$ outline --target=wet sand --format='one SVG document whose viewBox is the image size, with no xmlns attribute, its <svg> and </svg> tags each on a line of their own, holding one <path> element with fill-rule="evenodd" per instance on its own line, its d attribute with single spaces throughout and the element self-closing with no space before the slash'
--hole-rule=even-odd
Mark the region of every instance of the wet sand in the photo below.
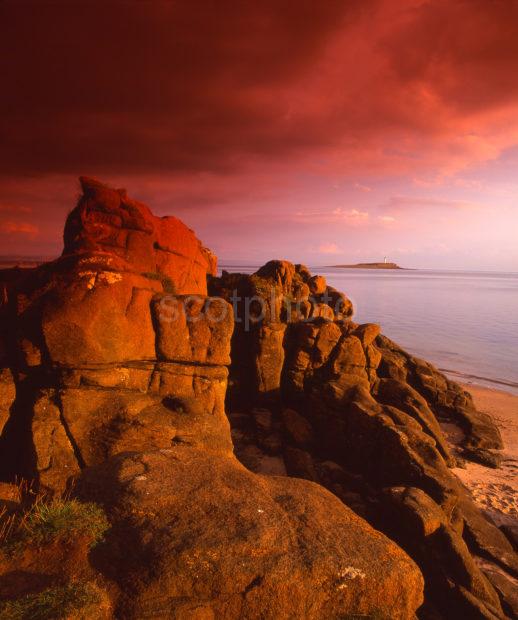
<svg viewBox="0 0 518 620">
<path fill-rule="evenodd" d="M 497 525 L 518 525 L 518 396 L 498 390 L 475 386 L 470 384 L 462 386 L 473 395 L 477 409 L 492 416 L 500 430 L 504 444 L 502 466 L 498 469 L 488 468 L 478 464 L 467 462 L 465 468 L 454 468 L 454 472 L 471 492 L 477 504 L 490 515 Z"/>
</svg>

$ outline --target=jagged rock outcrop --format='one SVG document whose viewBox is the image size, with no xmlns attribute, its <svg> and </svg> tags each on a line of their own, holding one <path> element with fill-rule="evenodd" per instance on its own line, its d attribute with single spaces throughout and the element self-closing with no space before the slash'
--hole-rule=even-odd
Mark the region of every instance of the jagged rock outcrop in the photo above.
<svg viewBox="0 0 518 620">
<path fill-rule="evenodd" d="M 488 415 L 477 411 L 470 395 L 457 384 L 446 377 L 429 363 L 411 356 L 385 336 L 379 336 L 375 342 L 382 355 L 379 376 L 402 381 L 414 387 L 423 397 L 438 418 L 452 421 L 458 424 L 465 434 L 463 444 L 465 457 L 489 466 L 497 467 L 501 461 L 498 451 L 504 446 L 498 429 Z"/>
<path fill-rule="evenodd" d="M 93 179 L 80 177 L 83 195 L 77 206 L 68 216 L 64 232 L 64 256 L 71 255 L 107 254 L 111 260 L 107 265 L 117 265 L 117 270 L 122 271 L 125 266 L 129 272 L 142 273 L 168 284 L 173 283 L 176 294 L 189 293 L 206 294 L 206 275 L 216 273 L 216 257 L 195 237 L 194 233 L 175 217 L 169 216 L 160 218 L 153 215 L 147 206 L 128 197 L 124 189 L 114 190 Z M 87 263 L 83 263 L 86 278 L 98 275 L 96 271 L 87 269 Z"/>
<path fill-rule="evenodd" d="M 293 322 L 323 319 L 348 319 L 352 313 L 352 304 L 343 294 L 328 286 L 323 278 L 314 281 L 305 265 L 294 265 L 286 261 L 270 261 L 251 276 L 224 272 L 223 278 L 210 278 L 210 290 L 212 294 L 225 298 L 233 305 L 237 321 L 232 344 L 232 374 L 237 390 L 244 394 L 257 393 L 275 396 L 280 388 L 285 356 L 284 342 L 288 325 Z M 312 295 L 311 290 L 317 291 Z"/>
<path fill-rule="evenodd" d="M 64 255 L 56 261 L 4 278 L 0 311 L 5 328 L 0 335 L 2 362 L 0 411 L 5 422 L 0 439 L 0 467 L 4 480 L 20 476 L 34 479 L 40 489 L 59 495 L 74 481 L 77 495 L 104 504 L 113 525 L 107 543 L 92 554 L 91 565 L 109 581 L 116 617 L 235 618 L 339 618 L 358 615 L 411 619 L 422 602 L 423 579 L 420 571 L 406 553 L 323 488 L 305 481 L 261 476 L 246 470 L 234 456 L 225 402 L 234 318 L 232 307 L 221 297 L 206 297 L 205 275 L 215 272 L 215 259 L 176 218 L 155 218 L 145 206 L 128 198 L 124 190 L 114 190 L 90 179 L 81 178 L 83 194 L 66 222 Z M 270 264 L 251 286 L 259 304 L 274 272 L 278 289 L 296 292 L 297 301 L 313 289 L 320 297 L 314 305 L 301 303 L 301 309 L 270 305 L 271 320 L 254 332 L 254 357 L 246 369 L 255 387 L 269 394 L 279 390 L 282 377 L 283 328 L 277 329 L 287 312 L 322 318 L 335 312 L 324 299 L 329 292 L 345 316 L 350 316 L 350 302 L 317 279 L 306 283 L 307 269 L 287 263 L 284 271 Z M 256 411 L 256 419 L 268 429 L 268 416 Z M 258 318 L 263 308 L 251 307 Z"/>
<path fill-rule="evenodd" d="M 230 336 L 233 328 L 232 311 L 223 300 L 209 300 L 206 296 L 206 276 L 215 270 L 215 258 L 178 219 L 154 217 L 147 207 L 128 198 L 124 190 L 114 190 L 94 180 L 81 178 L 83 195 L 66 221 L 64 254 L 60 259 L 6 280 L 1 311 L 9 328 L 6 345 L 20 393 L 1 437 L 1 465 L 4 475 L 38 476 L 43 486 L 62 491 L 70 478 L 86 466 L 98 463 L 123 449 L 171 446 L 171 440 L 205 445 L 230 453 L 232 449 L 224 408 Z M 184 304 L 186 294 L 197 295 L 197 301 Z M 174 303 L 179 304 L 180 312 L 172 312 Z"/>
<path fill-rule="evenodd" d="M 509 540 L 479 512 L 466 491 L 449 469 L 464 457 L 497 467 L 502 444 L 499 432 L 489 417 L 477 411 L 469 394 L 429 364 L 410 355 L 380 333 L 378 324 L 358 325 L 352 321 L 352 304 L 341 294 L 328 287 L 322 276 L 311 276 L 307 268 L 282 261 L 271 261 L 252 275 L 224 273 L 221 278 L 210 278 L 208 291 L 234 303 L 237 313 L 232 345 L 229 405 L 237 456 L 254 471 L 283 472 L 325 485 L 360 515 L 393 538 L 418 562 L 426 578 L 427 610 L 444 617 L 503 618 L 518 611 L 509 609 L 509 596 L 500 598 L 479 565 L 479 555 L 500 568 L 512 586 L 518 563 Z M 439 424 L 444 421 L 456 424 L 464 431 L 463 455 L 451 450 Z M 258 422 L 257 407 L 266 408 L 268 426 Z M 254 303 L 242 301 L 248 296 Z"/>
</svg>

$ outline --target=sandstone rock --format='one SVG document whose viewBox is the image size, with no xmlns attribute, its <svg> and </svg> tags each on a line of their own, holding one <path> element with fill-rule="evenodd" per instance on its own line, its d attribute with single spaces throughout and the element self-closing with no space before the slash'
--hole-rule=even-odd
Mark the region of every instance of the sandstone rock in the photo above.
<svg viewBox="0 0 518 620">
<path fill-rule="evenodd" d="M 266 433 L 270 431 L 272 427 L 272 413 L 270 410 L 263 408 L 254 408 L 252 411 L 252 415 L 254 419 L 256 428 L 262 433 Z"/>
<path fill-rule="evenodd" d="M 335 313 L 338 318 L 350 319 L 352 316 L 354 311 L 352 303 L 343 293 L 338 291 L 332 287 L 327 287 L 326 294 L 329 300 L 328 303 Z"/>
<path fill-rule="evenodd" d="M 152 311 L 156 333 L 156 343 L 157 355 L 161 360 L 216 365 L 230 365 L 230 340 L 234 325 L 232 307 L 222 299 L 197 296 L 171 296 L 157 295 L 152 302 Z"/>
<path fill-rule="evenodd" d="M 396 538 L 405 549 L 412 550 L 414 556 L 420 556 L 419 562 L 430 586 L 447 595 L 447 601 L 442 601 L 442 605 L 453 616 L 464 612 L 487 608 L 498 618 L 504 618 L 497 594 L 474 560 L 461 536 L 449 526 L 442 510 L 429 496 L 418 489 L 390 489 L 391 499 L 397 507 L 396 523 Z M 454 589 L 447 586 L 452 583 L 457 584 Z"/>
<path fill-rule="evenodd" d="M 34 404 L 31 434 L 36 457 L 36 469 L 39 474 L 39 481 L 42 487 L 60 493 L 65 491 L 70 480 L 80 472 L 80 466 L 84 463 L 79 463 L 77 459 L 66 422 L 62 419 L 60 410 L 55 403 L 56 395 L 50 390 L 45 390 L 39 394 Z"/>
<path fill-rule="evenodd" d="M 359 326 L 353 331 L 353 335 L 357 337 L 360 341 L 363 347 L 365 348 L 372 344 L 379 334 L 380 334 L 381 330 L 380 326 L 377 324 L 364 324 Z"/>
<path fill-rule="evenodd" d="M 284 460 L 289 477 L 302 478 L 314 482 L 319 482 L 319 477 L 312 458 L 310 454 L 307 452 L 298 448 L 287 446 L 284 451 Z"/>
<path fill-rule="evenodd" d="M 120 451 L 168 448 L 175 441 L 227 454 L 233 451 L 224 406 L 233 322 L 232 309 L 223 299 L 206 298 L 206 275 L 215 272 L 215 259 L 177 218 L 156 218 L 146 206 L 128 198 L 125 191 L 112 189 L 92 179 L 81 178 L 83 196 L 68 217 L 64 235 L 65 246 L 62 258 L 8 279 L 9 304 L 2 303 L 0 312 L 12 326 L 13 365 L 20 368 L 25 378 L 3 437 L 0 464 L 4 476 L 37 476 L 42 487 L 61 494 L 70 479 L 84 467 L 101 462 Z M 0 423 L 4 426 L 15 386 L 3 370 L 0 385 Z M 171 306 L 175 304 L 186 311 L 172 317 Z"/>
<path fill-rule="evenodd" d="M 224 408 L 227 376 L 226 369 L 219 367 L 199 367 L 190 365 L 159 363 L 153 370 L 154 379 L 145 393 L 134 390 L 117 390 L 82 387 L 65 389 L 60 391 L 60 403 L 63 419 L 68 429 L 69 437 L 74 442 L 81 466 L 97 464 L 118 453 L 130 450 L 169 448 L 173 443 L 183 443 L 225 453 L 232 453 L 229 427 Z"/>
<path fill-rule="evenodd" d="M 393 487 L 387 490 L 390 495 L 393 502 L 398 505 L 399 510 L 406 513 L 405 525 L 411 524 L 411 530 L 408 535 L 418 538 L 422 538 L 430 535 L 437 531 L 441 526 L 446 524 L 447 520 L 445 515 L 438 504 L 431 499 L 425 492 L 418 488 L 406 487 Z"/>
<path fill-rule="evenodd" d="M 0 482 L 0 513 L 3 517 L 5 511 L 11 513 L 19 509 L 22 504 L 22 491 L 20 485 L 10 484 L 11 483 Z"/>
<path fill-rule="evenodd" d="M 224 273 L 221 278 L 211 278 L 209 284 L 209 294 L 221 296 L 231 303 L 236 295 L 241 301 L 236 304 L 236 332 L 233 338 L 234 357 L 242 361 L 233 365 L 233 374 L 244 395 L 261 399 L 266 394 L 275 395 L 283 381 L 282 375 L 287 374 L 288 390 L 304 383 L 305 372 L 322 365 L 341 335 L 341 327 L 331 322 L 338 316 L 346 322 L 352 313 L 352 305 L 343 294 L 326 286 L 322 280 L 315 279 L 311 280 L 321 293 L 313 295 L 311 302 L 307 300 L 311 275 L 306 267 L 293 265 L 285 261 L 271 261 L 251 275 Z M 286 370 L 284 360 L 291 347 L 286 341 L 296 327 L 308 325 L 318 325 L 315 335 L 322 329 L 321 342 L 314 354 L 315 358 L 303 363 L 301 359 L 311 355 L 309 351 L 314 343 L 305 343 L 303 352 L 294 351 L 292 355 L 294 368 Z M 332 327 L 327 331 L 321 326 L 326 324 Z"/>
<path fill-rule="evenodd" d="M 281 454 L 283 447 L 283 442 L 281 434 L 278 432 L 273 432 L 266 435 L 259 436 L 257 441 L 259 446 L 268 454 L 276 456 Z"/>
<path fill-rule="evenodd" d="M 498 456 L 492 451 L 503 447 L 499 431 L 489 416 L 476 410 L 470 395 L 454 382 L 449 380 L 429 363 L 411 356 L 382 334 L 376 338 L 376 344 L 382 354 L 382 359 L 377 373 L 382 377 L 390 378 L 409 383 L 426 401 L 434 415 L 446 418 L 460 426 L 465 435 L 464 444 L 466 457 L 476 460 L 490 466 L 498 465 Z"/>
<path fill-rule="evenodd" d="M 15 400 L 16 394 L 16 388 L 11 371 L 7 368 L 0 368 L 0 436 L 6 423 L 9 418 L 11 408 Z"/>
<path fill-rule="evenodd" d="M 360 376 L 365 374 L 366 360 L 362 345 L 359 339 L 354 336 L 347 336 L 340 341 L 334 352 L 332 363 L 332 370 L 335 376 L 360 373 Z"/>
<path fill-rule="evenodd" d="M 515 551 L 518 551 L 518 524 L 514 525 L 506 524 L 501 526 L 502 531 L 510 541 Z"/>
<path fill-rule="evenodd" d="M 256 476 L 231 459 L 214 459 L 203 453 L 183 446 L 168 451 L 120 456 L 85 474 L 80 494 L 104 504 L 115 521 L 108 547 L 104 549 L 114 578 L 123 594 L 118 611 L 125 618 L 139 618 L 149 615 L 192 617 L 250 618 L 323 618 L 336 619 L 354 615 L 379 615 L 392 618 L 412 618 L 422 601 L 422 577 L 412 561 L 385 537 L 372 529 L 328 492 L 316 485 L 295 479 Z M 134 543 L 129 547 L 126 542 L 129 533 Z"/>
<path fill-rule="evenodd" d="M 466 458 L 474 462 L 479 463 L 487 467 L 498 469 L 502 462 L 502 454 L 498 451 L 481 448 L 480 447 L 474 448 L 467 447 L 462 451 L 462 455 Z"/>
<path fill-rule="evenodd" d="M 256 272 L 259 278 L 270 279 L 276 282 L 281 288 L 283 292 L 288 293 L 291 288 L 295 274 L 295 266 L 291 263 L 287 261 L 273 260 L 267 263 Z"/>
<path fill-rule="evenodd" d="M 466 609 L 475 610 L 476 605 L 500 614 L 498 599 L 494 590 L 473 563 L 471 553 L 460 538 L 465 518 L 469 515 L 467 527 L 469 532 L 474 528 L 485 549 L 500 557 L 500 561 L 511 562 L 506 546 L 494 533 L 473 505 L 467 510 L 463 489 L 447 467 L 455 463 L 437 418 L 451 417 L 468 428 L 468 419 L 475 426 L 467 435 L 466 449 L 474 442 L 476 451 L 493 450 L 499 444 L 491 426 L 475 409 L 461 389 L 424 361 L 414 358 L 379 333 L 379 326 L 372 324 L 360 326 L 335 311 L 335 321 L 330 315 L 307 322 L 290 322 L 284 336 L 283 349 L 277 352 L 278 364 L 282 363 L 280 407 L 292 407 L 303 415 L 312 427 L 312 442 L 300 445 L 285 433 L 284 457 L 288 474 L 320 481 L 341 498 L 405 545 L 405 533 L 416 531 L 415 546 L 408 545 L 408 549 L 425 569 L 432 598 L 443 610 L 449 603 L 460 613 Z M 408 514 L 393 531 L 378 515 L 385 514 L 390 502 L 384 495 L 384 487 L 414 488 L 404 501 Z M 363 483 L 351 489 L 345 476 L 343 481 L 333 478 L 320 463 L 331 461 L 344 472 L 355 471 Z M 246 366 L 250 348 L 233 346 L 232 357 Z M 261 295 L 266 298 L 278 282 L 266 279 L 262 284 Z M 453 570 L 450 563 L 463 565 L 465 572 Z M 429 567 L 427 557 L 433 558 Z"/>
<path fill-rule="evenodd" d="M 319 473 L 321 479 L 326 479 L 339 484 L 344 488 L 351 491 L 357 491 L 364 490 L 366 486 L 364 478 L 358 474 L 354 474 L 346 470 L 335 462 L 331 461 L 324 461 L 317 464 Z"/>
<path fill-rule="evenodd" d="M 155 336 L 149 309 L 151 300 L 158 288 L 158 284 L 136 275 L 111 272 L 102 272 L 91 275 L 87 272 L 81 272 L 85 276 L 65 282 L 56 282 L 55 287 L 38 300 L 21 315 L 22 325 L 37 313 L 41 316 L 43 347 L 51 363 L 72 366 L 90 363 L 107 363 L 153 359 L 155 355 Z"/>
<path fill-rule="evenodd" d="M 312 442 L 313 436 L 313 430 L 310 422 L 296 411 L 292 409 L 284 409 L 281 415 L 284 428 L 289 438 L 296 446 L 301 447 L 307 446 Z"/>
<path fill-rule="evenodd" d="M 206 294 L 206 275 L 215 273 L 216 259 L 196 238 L 193 232 L 175 217 L 160 218 L 153 216 L 148 207 L 127 197 L 124 190 L 115 190 L 93 179 L 80 177 L 83 194 L 77 206 L 67 218 L 64 236 L 64 254 L 102 253 L 119 257 L 126 261 L 134 271 L 158 274 L 171 279 L 178 294 Z"/>
<path fill-rule="evenodd" d="M 255 349 L 256 353 L 254 361 L 255 370 L 254 385 L 256 389 L 259 393 L 270 393 L 279 389 L 284 358 L 284 353 L 283 342 L 286 326 L 281 324 L 261 326 L 256 332 Z"/>
<path fill-rule="evenodd" d="M 465 431 L 465 451 L 486 462 L 502 444 L 491 420 L 476 410 L 468 394 L 425 361 L 414 358 L 380 334 L 378 325 L 352 323 L 352 303 L 302 266 L 273 260 L 252 275 L 227 273 L 209 279 L 211 298 L 206 297 L 205 276 L 215 271 L 215 259 L 176 218 L 155 218 L 147 207 L 95 181 L 83 179 L 83 196 L 66 223 L 64 255 L 60 259 L 7 280 L 0 290 L 0 319 L 11 328 L 0 330 L 0 353 L 16 371 L 16 394 L 11 376 L 0 383 L 10 413 L 0 441 L 2 476 L 34 476 L 43 488 L 62 493 L 72 476 L 85 471 L 83 493 L 106 504 L 116 525 L 98 565 L 121 590 L 119 616 L 129 618 L 160 614 L 168 617 L 333 618 L 361 615 L 410 619 L 421 602 L 421 576 L 407 556 L 321 488 L 307 482 L 253 475 L 235 461 L 225 405 L 229 362 L 233 389 L 227 398 L 232 407 L 241 400 L 242 408 L 230 412 L 236 455 L 252 470 L 279 477 L 287 473 L 318 481 L 408 549 L 426 574 L 428 601 L 461 617 L 501 617 L 497 593 L 476 565 L 472 553 L 484 554 L 512 573 L 517 563 L 508 539 L 478 511 L 447 465 L 453 463 L 437 419 L 454 421 Z M 186 309 L 185 315 L 166 316 L 178 304 Z M 235 304 L 236 322 L 234 330 L 229 303 Z"/>
<path fill-rule="evenodd" d="M 449 447 L 436 418 L 430 410 L 426 401 L 417 391 L 407 384 L 395 379 L 383 379 L 377 384 L 376 393 L 378 400 L 386 404 L 390 404 L 407 413 L 418 421 L 422 429 L 434 439 L 438 449 L 447 462 L 453 466 L 455 462 L 450 453 Z"/>
<path fill-rule="evenodd" d="M 322 366 L 326 363 L 335 347 L 341 338 L 342 332 L 337 323 L 325 322 L 319 325 L 318 331 L 311 349 L 311 362 L 313 368 L 318 368 Z"/>
<path fill-rule="evenodd" d="M 512 618 L 518 617 L 518 590 L 514 584 L 496 567 L 493 570 L 489 569 L 484 569 L 484 573 L 487 578 L 493 587 L 498 593 L 501 600 L 504 613 L 509 617 Z"/>
<path fill-rule="evenodd" d="M 459 492 L 459 505 L 464 521 L 464 538 L 469 541 L 471 547 L 478 555 L 489 558 L 502 567 L 511 575 L 518 578 L 518 556 L 514 550 L 512 544 L 502 531 L 491 522 L 484 518 L 480 511 L 474 505 L 466 490 L 463 487 Z"/>
<path fill-rule="evenodd" d="M 311 306 L 310 318 L 314 319 L 321 318 L 330 321 L 334 319 L 334 312 L 332 308 L 328 305 L 324 303 L 316 303 Z"/>
<path fill-rule="evenodd" d="M 367 368 L 373 370 L 377 370 L 381 362 L 382 357 L 381 353 L 378 348 L 374 345 L 368 345 L 364 350 L 366 358 Z"/>
<path fill-rule="evenodd" d="M 287 473 L 283 457 L 282 456 L 269 454 L 264 451 L 258 446 L 254 444 L 240 444 L 239 439 L 235 439 L 235 454 L 239 461 L 250 471 L 259 474 L 270 476 L 286 476 Z"/>
<path fill-rule="evenodd" d="M 302 264 L 296 264 L 295 266 L 295 270 L 297 274 L 301 277 L 304 282 L 307 283 L 311 277 L 311 274 L 307 266 Z"/>
<path fill-rule="evenodd" d="M 327 285 L 326 280 L 323 276 L 315 275 L 310 278 L 307 283 L 310 291 L 314 295 L 322 295 L 326 291 Z"/>
</svg>

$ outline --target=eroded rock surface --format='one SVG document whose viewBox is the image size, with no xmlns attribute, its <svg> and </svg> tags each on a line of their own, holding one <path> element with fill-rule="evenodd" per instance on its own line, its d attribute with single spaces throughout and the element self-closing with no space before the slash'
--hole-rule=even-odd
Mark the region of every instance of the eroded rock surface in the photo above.
<svg viewBox="0 0 518 620">
<path fill-rule="evenodd" d="M 412 619 L 423 598 L 423 576 L 407 554 L 322 487 L 303 480 L 261 476 L 246 470 L 234 456 L 230 427 L 225 408 L 229 364 L 243 365 L 243 377 L 260 393 L 278 394 L 283 378 L 286 313 L 318 318 L 319 324 L 339 313 L 348 318 L 352 309 L 349 301 L 299 265 L 271 263 L 254 282 L 242 281 L 261 300 L 272 285 L 301 301 L 300 308 L 278 305 L 274 298 L 268 308 L 271 318 L 259 326 L 250 340 L 234 329 L 234 312 L 222 295 L 207 297 L 206 276 L 215 271 L 215 260 L 188 229 L 175 218 L 155 218 L 147 207 L 96 181 L 82 178 L 83 196 L 66 221 L 64 254 L 60 259 L 37 268 L 2 276 L 0 359 L 3 370 L 0 376 L 0 465 L 3 479 L 31 478 L 46 492 L 60 494 L 74 481 L 77 494 L 105 505 L 113 526 L 108 542 L 89 557 L 93 567 L 109 581 L 115 617 L 236 618 L 341 618 L 355 615 Z M 334 373 L 355 364 L 368 387 L 371 375 L 360 367 L 367 355 L 363 343 L 372 341 L 372 334 L 357 333 L 353 354 L 337 356 Z M 274 453 L 284 443 L 280 432 L 270 435 L 277 422 L 268 410 L 256 408 L 252 418 L 263 434 L 265 446 Z M 309 430 L 295 413 L 284 415 L 294 437 L 305 449 Z M 321 337 L 321 357 L 343 337 L 336 332 Z M 313 457 L 301 448 L 292 460 L 313 464 Z M 231 357 L 231 337 L 244 348 L 242 356 Z M 287 473 L 274 457 L 268 473 Z M 303 300 L 311 290 L 320 297 L 313 305 Z M 254 354 L 251 359 L 244 353 L 252 342 Z"/>
<path fill-rule="evenodd" d="M 0 434 L 1 434 L 6 423 L 9 418 L 11 408 L 14 403 L 16 395 L 16 386 L 11 372 L 9 368 L 0 368 Z"/>
<path fill-rule="evenodd" d="M 413 357 L 380 333 L 380 327 L 374 324 L 358 325 L 352 321 L 352 304 L 342 295 L 329 288 L 321 276 L 311 276 L 307 268 L 282 261 L 272 261 L 251 275 L 224 273 L 221 278 L 210 278 L 209 291 L 230 301 L 252 295 L 259 312 L 244 302 L 237 304 L 236 326 L 232 343 L 229 406 L 237 457 L 256 471 L 265 471 L 271 459 L 281 459 L 288 474 L 325 485 L 360 515 L 394 539 L 416 560 L 425 575 L 427 599 L 424 613 L 449 618 L 469 617 L 500 618 L 513 613 L 480 569 L 477 560 L 480 555 L 499 569 L 511 585 L 518 566 L 512 546 L 503 533 L 482 515 L 450 469 L 461 457 L 497 466 L 502 440 L 491 418 L 477 411 L 469 394 L 428 363 Z M 440 425 L 444 420 L 458 425 L 464 433 L 462 457 L 451 451 Z M 254 411 L 265 406 L 270 412 L 269 429 L 257 423 Z M 283 334 L 274 341 L 271 334 Z"/>
<path fill-rule="evenodd" d="M 96 464 L 125 449 L 161 448 L 182 441 L 229 453 L 232 449 L 224 406 L 233 320 L 232 310 L 224 300 L 209 300 L 206 295 L 206 275 L 215 271 L 216 259 L 177 218 L 156 218 L 146 206 L 128 198 L 124 190 L 114 190 L 94 180 L 81 177 L 82 195 L 66 222 L 64 255 L 55 261 L 4 279 L 1 314 L 9 328 L 0 338 L 21 396 L 9 404 L 8 370 L 3 371 L 0 392 L 0 422 L 4 428 L 1 440 L 1 465 L 4 475 L 38 476 L 42 486 L 62 492 L 72 476 L 88 465 Z M 187 295 L 193 295 L 193 303 L 187 304 Z M 179 312 L 171 313 L 173 304 L 177 304 Z"/>
<path fill-rule="evenodd" d="M 125 618 L 162 617 L 313 619 L 355 617 L 410 618 L 421 603 L 422 576 L 415 565 L 401 549 L 367 524 L 322 487 L 301 480 L 254 475 L 233 458 L 214 458 L 206 452 L 178 445 L 168 449 L 147 453 L 121 455 L 85 472 L 81 487 L 81 494 L 106 506 L 108 513 L 125 517 L 122 525 L 113 529 L 105 551 L 106 571 L 119 585 L 122 594 L 118 611 Z M 125 544 L 129 534 L 132 541 L 131 549 Z"/>
</svg>

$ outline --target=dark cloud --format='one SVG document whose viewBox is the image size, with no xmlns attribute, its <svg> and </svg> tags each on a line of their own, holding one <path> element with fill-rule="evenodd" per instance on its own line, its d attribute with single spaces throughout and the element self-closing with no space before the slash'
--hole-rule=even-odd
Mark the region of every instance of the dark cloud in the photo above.
<svg viewBox="0 0 518 620">
<path fill-rule="evenodd" d="M 0 50 L 2 141 L 0 157 L 3 173 L 57 173 L 93 170 L 109 172 L 207 170 L 223 173 L 239 168 L 247 158 L 286 158 L 333 146 L 352 153 L 393 130 L 440 132 L 452 122 L 451 109 L 469 110 L 501 105 L 517 98 L 518 83 L 512 78 L 518 68 L 518 6 L 514 0 L 444 0 L 424 1 L 325 0 L 270 0 L 261 2 L 220 0 L 156 2 L 23 2 L 8 0 L 0 3 Z"/>
<path fill-rule="evenodd" d="M 224 169 L 240 153 L 249 151 L 266 152 L 282 149 L 283 131 L 277 132 L 284 111 L 275 105 L 275 89 L 292 81 L 309 68 L 329 38 L 362 3 L 328 0 L 322 4 L 307 0 L 250 2 L 184 0 L 176 2 L 3 2 L 0 6 L 0 21 L 3 25 L 0 46 L 2 85 L 1 111 L 3 122 L 2 168 L 12 171 L 28 170 L 45 172 L 93 166 L 114 169 L 141 168 Z M 260 101 L 260 89 L 272 93 L 270 104 Z"/>
<path fill-rule="evenodd" d="M 71 1 L 3 0 L 0 4 L 0 220 L 0 243 L 15 247 L 17 239 L 31 229 L 44 253 L 59 250 L 62 219 L 75 200 L 78 174 L 95 175 L 118 186 L 126 185 L 133 196 L 148 201 L 159 213 L 176 213 L 209 235 L 230 229 L 229 219 L 246 210 L 248 221 L 240 220 L 231 231 L 251 226 L 269 235 L 280 206 L 296 215 L 301 203 L 314 211 L 375 212 L 375 208 L 412 210 L 399 199 L 398 206 L 373 195 L 384 178 L 418 180 L 423 189 L 465 170 L 492 161 L 491 174 L 509 177 L 515 169 L 504 161 L 518 143 L 518 2 L 511 0 L 272 0 Z M 411 208 L 456 210 L 474 199 L 459 196 L 438 206 L 425 196 Z M 352 205 L 338 199 L 332 187 L 343 182 L 356 189 Z M 204 228 L 208 209 L 218 225 Z M 406 195 L 407 188 L 395 188 L 388 195 Z"/>
</svg>

